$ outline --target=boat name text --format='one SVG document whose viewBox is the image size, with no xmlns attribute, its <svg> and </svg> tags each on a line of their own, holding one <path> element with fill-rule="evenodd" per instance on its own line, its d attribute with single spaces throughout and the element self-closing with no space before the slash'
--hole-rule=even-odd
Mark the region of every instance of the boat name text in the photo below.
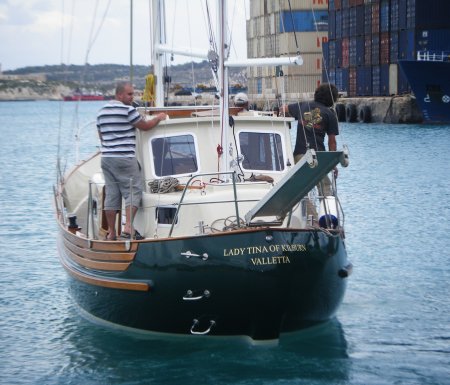
<svg viewBox="0 0 450 385">
<path fill-rule="evenodd" d="M 284 244 L 274 244 L 276 245 L 260 246 L 251 246 L 239 248 L 224 249 L 224 256 L 235 256 L 246 255 L 244 254 L 250 255 L 274 252 L 305 252 L 307 249 L 305 244 L 290 244 L 292 245 Z"/>
<path fill-rule="evenodd" d="M 274 256 L 272 257 L 264 257 L 260 258 L 260 257 L 250 259 L 253 265 L 266 265 L 285 264 L 290 263 L 289 257 L 285 256 Z"/>
</svg>

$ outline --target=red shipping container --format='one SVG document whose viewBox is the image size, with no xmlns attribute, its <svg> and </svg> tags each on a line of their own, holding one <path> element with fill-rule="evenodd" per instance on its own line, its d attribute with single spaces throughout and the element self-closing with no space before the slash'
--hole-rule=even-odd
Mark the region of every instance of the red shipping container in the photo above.
<svg viewBox="0 0 450 385">
<path fill-rule="evenodd" d="M 380 34 L 380 63 L 383 64 L 389 64 L 390 62 L 390 37 L 389 32 L 384 32 Z"/>
<path fill-rule="evenodd" d="M 375 3 L 373 4 L 372 5 L 372 33 L 379 33 L 380 27 L 380 5 L 379 3 Z"/>
<path fill-rule="evenodd" d="M 349 66 L 349 39 L 347 38 L 343 38 L 342 41 L 342 67 L 344 68 L 348 68 Z"/>
</svg>

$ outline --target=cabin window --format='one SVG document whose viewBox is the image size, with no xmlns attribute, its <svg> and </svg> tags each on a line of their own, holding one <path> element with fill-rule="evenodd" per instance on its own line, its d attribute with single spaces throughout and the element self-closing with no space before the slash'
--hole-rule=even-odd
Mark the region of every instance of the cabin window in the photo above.
<svg viewBox="0 0 450 385">
<path fill-rule="evenodd" d="M 284 167 L 284 161 L 281 136 L 275 133 L 247 132 L 239 132 L 240 153 L 243 155 L 242 167 L 247 170 L 283 171 Z"/>
<path fill-rule="evenodd" d="M 193 173 L 198 171 L 198 163 L 194 138 L 192 135 L 187 134 L 183 135 L 155 138 L 151 140 L 151 144 L 153 156 L 154 168 L 156 176 L 160 177 L 172 175 L 187 174 Z"/>
<path fill-rule="evenodd" d="M 176 208 L 172 207 L 157 207 L 155 212 L 156 220 L 158 224 L 170 224 L 174 221 L 176 212 Z M 175 225 L 178 221 L 176 219 Z"/>
</svg>

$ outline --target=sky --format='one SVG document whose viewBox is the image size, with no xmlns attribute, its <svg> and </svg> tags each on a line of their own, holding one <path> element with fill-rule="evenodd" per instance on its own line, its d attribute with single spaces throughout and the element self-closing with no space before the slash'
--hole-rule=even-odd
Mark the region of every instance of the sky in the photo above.
<svg viewBox="0 0 450 385">
<path fill-rule="evenodd" d="M 62 64 L 124 64 L 147 65 L 151 64 L 150 19 L 150 0 L 0 0 L 0 58 L 1 70 L 11 70 L 23 67 Z M 205 0 L 166 0 L 166 5 L 168 44 L 180 47 L 190 47 L 207 51 L 209 47 Z M 229 0 L 229 22 L 233 29 L 231 57 L 246 58 L 246 43 L 245 22 L 249 17 L 248 4 L 250 0 Z M 130 55 L 130 6 L 133 2 L 133 49 Z M 175 55 L 172 64 L 184 63 L 193 60 L 184 56 Z M 215 23 L 215 0 L 209 3 L 213 23 Z"/>
</svg>

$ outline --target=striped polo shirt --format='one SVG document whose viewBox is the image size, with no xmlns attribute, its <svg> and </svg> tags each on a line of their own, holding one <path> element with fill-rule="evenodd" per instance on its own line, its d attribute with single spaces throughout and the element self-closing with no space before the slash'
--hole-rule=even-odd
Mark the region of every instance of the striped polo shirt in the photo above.
<svg viewBox="0 0 450 385">
<path fill-rule="evenodd" d="M 121 102 L 116 100 L 112 100 L 101 108 L 97 116 L 97 128 L 99 132 L 101 140 L 101 152 L 103 157 L 135 157 L 136 129 L 133 125 L 140 121 L 142 117 L 134 107 L 126 105 Z"/>
</svg>

